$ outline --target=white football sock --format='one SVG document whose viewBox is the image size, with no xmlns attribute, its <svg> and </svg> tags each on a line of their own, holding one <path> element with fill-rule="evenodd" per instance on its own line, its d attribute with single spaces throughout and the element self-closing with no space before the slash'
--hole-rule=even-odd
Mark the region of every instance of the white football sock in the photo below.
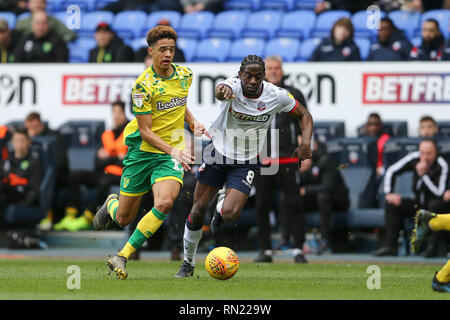
<svg viewBox="0 0 450 320">
<path fill-rule="evenodd" d="M 201 239 L 202 235 L 202 229 L 197 230 L 195 231 L 189 230 L 185 224 L 184 238 L 183 236 L 184 248 L 184 260 L 189 263 L 193 266 L 195 266 L 195 257 L 198 245 Z"/>
</svg>

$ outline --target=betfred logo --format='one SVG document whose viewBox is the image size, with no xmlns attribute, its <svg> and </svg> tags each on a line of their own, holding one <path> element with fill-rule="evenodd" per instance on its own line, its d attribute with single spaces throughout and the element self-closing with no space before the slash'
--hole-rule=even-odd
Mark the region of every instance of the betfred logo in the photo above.
<svg viewBox="0 0 450 320">
<path fill-rule="evenodd" d="M 363 104 L 398 103 L 450 103 L 450 73 L 442 74 L 411 74 L 405 73 L 401 74 L 377 73 L 363 73 Z"/>
<path fill-rule="evenodd" d="M 104 75 L 100 76 L 94 75 L 63 75 L 63 92 L 62 97 L 64 105 L 85 104 L 93 105 L 98 104 L 110 104 L 119 99 L 123 101 L 130 101 L 130 93 L 136 79 L 136 75 Z"/>
</svg>

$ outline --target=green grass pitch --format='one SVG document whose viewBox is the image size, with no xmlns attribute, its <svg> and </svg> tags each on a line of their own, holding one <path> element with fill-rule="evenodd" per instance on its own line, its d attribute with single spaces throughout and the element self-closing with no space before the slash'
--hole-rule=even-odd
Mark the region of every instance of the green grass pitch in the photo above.
<svg viewBox="0 0 450 320">
<path fill-rule="evenodd" d="M 431 280 L 435 271 L 440 269 L 441 265 L 400 265 L 380 264 L 380 289 L 368 290 L 367 281 L 370 275 L 366 272 L 369 264 L 322 263 L 296 264 L 289 262 L 280 262 L 269 264 L 258 264 L 242 261 L 236 276 L 229 280 L 223 281 L 212 279 L 204 268 L 203 261 L 198 260 L 194 278 L 177 279 L 173 276 L 178 270 L 180 263 L 157 260 L 129 261 L 127 267 L 130 276 L 125 280 L 117 280 L 113 274 L 109 275 L 104 260 L 76 259 L 32 258 L 34 259 L 0 259 L 0 299 L 135 299 L 170 300 L 191 299 L 195 300 L 228 299 L 253 299 L 257 300 L 274 299 L 392 299 L 450 299 L 450 294 L 436 293 L 431 290 Z M 80 283 L 81 289 L 67 289 L 67 280 L 70 276 L 66 269 L 71 265 L 77 265 L 81 272 Z"/>
</svg>

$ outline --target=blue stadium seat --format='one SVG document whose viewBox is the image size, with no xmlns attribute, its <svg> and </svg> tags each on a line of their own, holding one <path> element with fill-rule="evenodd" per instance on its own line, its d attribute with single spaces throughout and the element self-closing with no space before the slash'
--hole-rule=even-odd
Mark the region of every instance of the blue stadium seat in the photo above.
<svg viewBox="0 0 450 320">
<path fill-rule="evenodd" d="M 229 0 L 225 2 L 225 9 L 228 10 L 253 11 L 255 11 L 260 9 L 260 1 L 262 0 Z"/>
<path fill-rule="evenodd" d="M 96 28 L 99 23 L 104 22 L 112 25 L 114 21 L 114 13 L 107 11 L 92 11 L 94 12 L 83 13 L 81 16 L 81 29 L 77 32 L 81 36 L 92 36 L 94 33 Z"/>
<path fill-rule="evenodd" d="M 288 12 L 293 10 L 294 8 L 294 4 L 295 0 L 261 0 L 260 7 L 261 10 L 279 10 L 286 11 Z"/>
<path fill-rule="evenodd" d="M 55 12 L 65 10 L 62 6 L 62 0 L 47 0 L 46 3 L 46 11 L 50 13 L 53 12 Z"/>
<path fill-rule="evenodd" d="M 80 11 L 85 12 L 94 11 L 95 9 L 95 0 L 65 0 L 60 2 L 60 7 L 59 9 L 64 11 L 69 7 L 73 5 L 77 6 L 80 10 Z"/>
<path fill-rule="evenodd" d="M 133 39 L 130 43 L 129 45 L 135 52 L 139 50 L 140 48 L 144 47 L 148 47 L 148 45 L 145 37 L 143 38 Z"/>
<path fill-rule="evenodd" d="M 447 162 L 449 165 L 450 163 L 450 138 L 444 138 L 438 140 L 438 145 L 440 153 L 444 158 Z"/>
<path fill-rule="evenodd" d="M 232 43 L 230 51 L 227 58 L 227 61 L 239 62 L 248 55 L 253 54 L 263 56 L 264 53 L 265 41 L 261 39 L 249 38 L 242 38 L 236 40 Z"/>
<path fill-rule="evenodd" d="M 183 38 L 179 38 L 177 41 L 177 47 L 178 47 L 183 51 L 186 61 L 187 62 L 191 62 L 193 59 L 198 41 L 195 39 Z"/>
<path fill-rule="evenodd" d="M 375 38 L 377 33 L 378 33 L 378 28 L 370 29 L 367 26 L 368 18 L 368 14 L 366 10 L 362 10 L 354 13 L 351 18 L 352 23 L 355 31 L 354 34 L 355 37 L 364 38 L 371 40 Z M 380 18 L 386 17 L 385 16 L 385 12 L 380 11 Z"/>
<path fill-rule="evenodd" d="M 314 138 L 323 143 L 325 143 L 329 140 L 345 137 L 345 121 L 314 121 Z"/>
<path fill-rule="evenodd" d="M 129 10 L 131 11 L 122 11 L 115 15 L 113 25 L 112 23 L 112 28 L 120 37 L 124 39 L 128 39 L 139 38 L 142 34 L 142 30 L 144 29 L 147 18 L 147 14 L 142 11 Z"/>
<path fill-rule="evenodd" d="M 215 37 L 226 38 L 232 40 L 239 38 L 242 30 L 245 27 L 248 14 L 246 12 L 240 11 L 231 10 L 222 12 L 216 15 L 213 25 L 208 34 L 209 37 Z"/>
<path fill-rule="evenodd" d="M 412 12 L 400 10 L 389 12 L 388 16 L 393 22 L 395 26 L 399 29 L 403 31 L 408 38 L 412 38 L 416 29 L 420 28 L 422 27 L 418 25 L 422 15 L 418 12 Z"/>
<path fill-rule="evenodd" d="M 53 12 L 52 15 L 54 17 L 59 20 L 59 21 L 65 25 L 66 25 L 67 18 L 70 16 L 65 12 L 67 11 L 60 11 L 58 12 Z"/>
<path fill-rule="evenodd" d="M 270 39 L 274 37 L 276 31 L 280 25 L 283 13 L 279 11 L 267 10 L 252 13 L 248 18 L 246 26 L 242 31 L 241 36 L 244 38 L 255 38 Z"/>
<path fill-rule="evenodd" d="M 314 27 L 316 16 L 313 11 L 301 10 L 291 12 L 284 14 L 281 23 L 280 28 L 277 30 L 276 35 L 278 37 L 290 37 L 300 39 L 305 39 L 309 38 L 311 31 Z"/>
<path fill-rule="evenodd" d="M 446 138 L 450 138 L 450 121 L 436 121 L 436 123 L 438 127 L 438 133 L 440 137 Z"/>
<path fill-rule="evenodd" d="M 371 44 L 370 40 L 369 40 L 365 38 L 355 38 L 354 40 L 360 51 L 360 55 L 362 60 L 366 60 L 367 57 L 369 53 Z"/>
<path fill-rule="evenodd" d="M 413 46 L 417 47 L 421 47 L 420 46 L 422 43 L 422 37 L 420 36 L 416 36 L 418 37 L 414 37 L 410 40 Z"/>
<path fill-rule="evenodd" d="M 327 11 L 322 13 L 318 15 L 316 19 L 315 26 L 312 32 L 312 37 L 318 37 L 322 38 L 329 37 L 332 27 L 337 20 L 345 17 L 350 18 L 351 16 L 348 11 L 340 10 L 335 10 L 331 11 Z"/>
<path fill-rule="evenodd" d="M 231 40 L 227 39 L 217 38 L 210 38 L 200 41 L 197 46 L 196 51 L 194 56 L 193 61 L 198 62 L 223 62 L 225 61 L 231 46 Z"/>
<path fill-rule="evenodd" d="M 0 19 L 4 19 L 7 23 L 8 24 L 8 28 L 12 30 L 13 29 L 15 28 L 16 20 L 16 16 L 14 13 L 10 12 L 0 12 Z"/>
<path fill-rule="evenodd" d="M 277 55 L 281 56 L 285 62 L 292 62 L 296 58 L 300 45 L 300 41 L 296 39 L 288 38 L 276 38 L 271 40 L 266 43 L 265 53 L 264 56 Z"/>
<path fill-rule="evenodd" d="M 88 62 L 89 58 L 89 51 L 95 47 L 96 47 L 97 43 L 96 43 L 95 39 L 91 38 L 81 37 L 75 40 L 75 41 L 68 44 L 69 50 L 69 62 L 83 63 Z"/>
<path fill-rule="evenodd" d="M 445 38 L 449 38 L 449 28 L 450 10 L 446 10 L 442 9 L 443 10 L 431 10 L 426 12 L 421 15 L 420 23 L 414 34 L 416 36 L 420 36 L 421 34 L 421 28 L 423 24 L 427 19 L 431 18 L 437 20 L 439 24 L 442 34 Z"/>
<path fill-rule="evenodd" d="M 305 40 L 301 43 L 300 47 L 296 61 L 307 61 L 317 46 L 321 41 L 321 39 L 319 38 L 311 38 Z"/>
<path fill-rule="evenodd" d="M 182 15 L 179 12 L 175 11 L 168 10 L 164 11 L 159 11 L 149 14 L 145 25 L 145 29 L 143 31 L 141 36 L 146 37 L 149 30 L 158 25 L 158 23 L 162 20 L 167 20 L 171 23 L 170 24 L 175 30 L 178 29 Z"/>
<path fill-rule="evenodd" d="M 25 12 L 23 13 L 22 13 L 17 16 L 16 23 L 21 20 L 29 18 L 31 15 L 31 13 L 29 12 Z"/>
<path fill-rule="evenodd" d="M 323 0 L 295 0 L 294 3 L 294 9 L 299 10 L 311 10 L 313 11 L 315 9 L 317 2 L 321 2 Z"/>
<path fill-rule="evenodd" d="M 214 20 L 214 13 L 205 11 L 201 11 L 182 15 L 180 23 L 179 28 L 177 32 L 180 37 L 189 38 L 194 38 L 198 40 L 206 38 L 209 31 L 213 24 Z"/>
<path fill-rule="evenodd" d="M 383 154 L 383 164 L 385 168 L 390 166 L 397 161 L 409 153 L 417 151 L 421 140 L 421 138 L 403 137 L 393 137 L 387 141 L 384 147 Z"/>
<path fill-rule="evenodd" d="M 59 131 L 64 137 L 67 144 L 69 163 L 69 168 L 71 171 L 78 170 L 84 170 L 93 171 L 95 167 L 95 158 L 97 149 L 101 142 L 101 136 L 105 129 L 105 125 L 104 121 L 84 120 L 73 120 L 64 123 L 59 129 Z"/>
</svg>

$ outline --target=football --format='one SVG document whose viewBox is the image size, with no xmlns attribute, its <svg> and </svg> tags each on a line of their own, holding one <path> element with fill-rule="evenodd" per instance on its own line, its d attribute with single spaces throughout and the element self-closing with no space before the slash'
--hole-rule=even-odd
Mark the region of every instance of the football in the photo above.
<svg viewBox="0 0 450 320">
<path fill-rule="evenodd" d="M 225 247 L 218 247 L 210 251 L 206 258 L 205 263 L 205 267 L 208 272 L 213 278 L 221 280 L 225 280 L 229 279 L 235 275 L 238 269 L 239 265 L 239 260 L 238 256 L 232 249 Z"/>
</svg>

